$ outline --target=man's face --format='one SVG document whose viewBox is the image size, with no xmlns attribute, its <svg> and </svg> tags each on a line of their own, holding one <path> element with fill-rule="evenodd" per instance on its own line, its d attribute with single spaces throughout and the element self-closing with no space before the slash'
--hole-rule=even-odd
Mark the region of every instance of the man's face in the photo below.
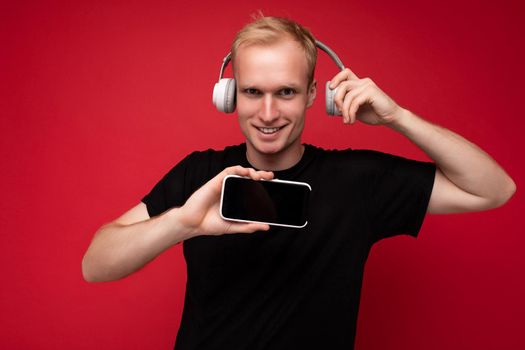
<svg viewBox="0 0 525 350">
<path fill-rule="evenodd" d="M 260 155 L 265 156 L 272 155 L 285 156 L 302 148 L 301 141 L 301 136 L 304 126 L 306 109 L 312 105 L 315 97 L 315 82 L 308 87 L 307 73 L 308 69 L 306 57 L 304 51 L 297 42 L 290 40 L 283 40 L 275 44 L 264 46 L 255 45 L 239 48 L 235 60 L 234 70 L 237 86 L 237 110 L 240 127 L 247 140 L 248 151 L 254 156 Z"/>
</svg>

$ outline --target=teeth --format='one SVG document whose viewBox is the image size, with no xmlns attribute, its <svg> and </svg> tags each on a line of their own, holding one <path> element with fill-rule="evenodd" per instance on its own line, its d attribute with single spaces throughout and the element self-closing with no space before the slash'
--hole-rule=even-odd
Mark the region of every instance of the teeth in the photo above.
<svg viewBox="0 0 525 350">
<path fill-rule="evenodd" d="M 281 128 L 258 128 L 259 130 L 265 134 L 271 134 L 276 132 Z"/>
</svg>

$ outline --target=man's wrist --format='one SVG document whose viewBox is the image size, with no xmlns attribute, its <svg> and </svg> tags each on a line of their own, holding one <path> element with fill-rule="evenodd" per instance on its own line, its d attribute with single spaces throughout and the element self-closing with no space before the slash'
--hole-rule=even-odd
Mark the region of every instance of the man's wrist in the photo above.
<svg viewBox="0 0 525 350">
<path fill-rule="evenodd" d="M 172 236 L 173 244 L 176 244 L 180 242 L 191 238 L 196 236 L 190 228 L 186 225 L 183 217 L 184 213 L 181 207 L 171 209 L 165 213 L 165 219 L 166 223 L 169 227 L 170 235 Z"/>
<path fill-rule="evenodd" d="M 392 121 L 385 125 L 392 129 L 403 134 L 407 132 L 414 119 L 417 118 L 413 113 L 406 109 L 400 107 L 392 117 Z"/>
</svg>

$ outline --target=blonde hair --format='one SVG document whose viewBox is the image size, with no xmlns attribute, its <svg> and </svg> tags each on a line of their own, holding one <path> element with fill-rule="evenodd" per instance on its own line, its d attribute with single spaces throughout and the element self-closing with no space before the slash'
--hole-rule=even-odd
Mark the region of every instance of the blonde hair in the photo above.
<svg viewBox="0 0 525 350">
<path fill-rule="evenodd" d="M 267 17 L 261 16 L 241 29 L 237 34 L 232 44 L 231 49 L 232 65 L 234 65 L 237 52 L 241 46 L 262 45 L 270 45 L 280 41 L 287 36 L 298 43 L 304 50 L 307 61 L 308 69 L 307 75 L 309 87 L 312 82 L 317 58 L 317 49 L 315 39 L 309 30 L 296 22 L 286 18 L 278 17 Z"/>
</svg>

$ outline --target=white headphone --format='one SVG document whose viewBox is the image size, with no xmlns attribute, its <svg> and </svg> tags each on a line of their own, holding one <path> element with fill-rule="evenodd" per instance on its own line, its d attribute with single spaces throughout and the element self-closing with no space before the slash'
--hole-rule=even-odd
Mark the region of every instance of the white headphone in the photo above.
<svg viewBox="0 0 525 350">
<path fill-rule="evenodd" d="M 226 113 L 231 113 L 235 110 L 236 100 L 236 86 L 235 79 L 231 78 L 223 78 L 224 71 L 231 58 L 231 51 L 223 60 L 219 77 L 219 81 L 215 84 L 213 92 L 213 103 L 216 107 L 218 111 Z M 334 103 L 334 96 L 338 88 L 332 90 L 328 87 L 330 82 L 326 82 L 326 111 L 328 115 L 341 115 L 341 113 Z M 327 46 L 316 39 L 316 46 L 328 54 L 340 69 L 344 70 L 345 68 L 338 56 Z"/>
</svg>

